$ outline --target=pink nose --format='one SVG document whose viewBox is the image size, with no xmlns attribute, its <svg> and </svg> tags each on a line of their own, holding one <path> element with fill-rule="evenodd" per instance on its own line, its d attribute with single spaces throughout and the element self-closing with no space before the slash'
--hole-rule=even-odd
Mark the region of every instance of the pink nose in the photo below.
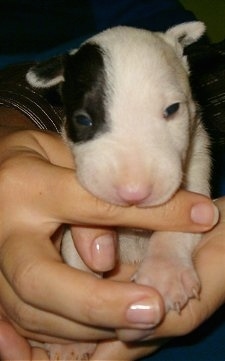
<svg viewBox="0 0 225 361">
<path fill-rule="evenodd" d="M 151 189 L 145 185 L 122 185 L 117 188 L 117 193 L 120 199 L 125 202 L 129 204 L 138 204 L 142 202 L 151 195 Z"/>
</svg>

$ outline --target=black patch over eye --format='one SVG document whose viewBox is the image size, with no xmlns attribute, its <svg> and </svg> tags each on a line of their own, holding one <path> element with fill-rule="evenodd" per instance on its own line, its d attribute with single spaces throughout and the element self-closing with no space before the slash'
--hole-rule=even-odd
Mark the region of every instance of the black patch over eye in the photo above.
<svg viewBox="0 0 225 361">
<path fill-rule="evenodd" d="M 76 112 L 73 116 L 73 124 L 75 127 L 79 126 L 77 127 L 82 127 L 87 128 L 92 127 L 93 123 L 91 118 L 86 114 L 78 114 L 80 113 L 76 114 Z"/>
<path fill-rule="evenodd" d="M 94 139 L 96 135 L 108 131 L 108 125 L 106 121 L 105 106 L 105 101 L 106 77 L 104 67 L 104 53 L 101 47 L 94 43 L 86 43 L 74 54 L 66 55 L 64 58 L 64 76 L 65 80 L 62 84 L 61 92 L 66 116 L 65 128 L 68 138 L 75 143 L 79 143 L 88 141 Z"/>
<path fill-rule="evenodd" d="M 169 119 L 171 117 L 179 110 L 180 105 L 181 104 L 177 102 L 177 103 L 172 104 L 165 109 L 163 115 L 165 119 Z"/>
</svg>

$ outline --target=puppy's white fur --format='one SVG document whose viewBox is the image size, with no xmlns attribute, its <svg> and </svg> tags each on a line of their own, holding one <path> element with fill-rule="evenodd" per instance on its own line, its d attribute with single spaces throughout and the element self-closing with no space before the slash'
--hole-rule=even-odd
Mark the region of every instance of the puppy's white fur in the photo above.
<svg viewBox="0 0 225 361">
<path fill-rule="evenodd" d="M 113 28 L 93 37 L 90 41 L 101 45 L 104 50 L 104 61 L 107 83 L 107 95 L 106 99 L 107 121 L 110 126 L 110 132 L 100 135 L 87 143 L 70 144 L 75 155 L 76 167 L 79 180 L 90 192 L 107 201 L 117 204 L 135 203 L 140 207 L 152 206 L 164 203 L 181 187 L 193 191 L 209 195 L 209 183 L 210 161 L 208 150 L 208 138 L 197 115 L 188 80 L 188 67 L 186 59 L 183 55 L 183 43 L 188 44 L 201 35 L 204 30 L 202 23 L 193 23 L 180 25 L 167 31 L 165 34 L 124 27 Z M 124 232 L 120 239 L 121 257 L 123 261 L 132 262 L 142 259 L 144 250 L 145 258 L 135 278 L 138 282 L 154 286 L 160 290 L 164 296 L 167 309 L 182 308 L 189 298 L 199 292 L 199 285 L 191 263 L 191 254 L 200 236 L 155 232 L 148 247 L 145 237 L 140 237 L 135 234 L 135 241 L 131 242 L 131 235 Z M 179 109 L 171 119 L 166 120 L 163 114 L 166 108 L 175 102 L 180 104 Z M 170 263 L 177 263 L 176 257 L 185 274 L 185 282 L 180 280 L 182 271 L 175 266 L 171 276 L 164 266 Z M 156 254 L 160 253 L 160 259 L 166 258 L 165 264 L 160 271 L 154 271 L 157 261 Z M 182 291 L 172 290 L 172 277 L 178 278 L 176 287 L 183 288 Z M 187 282 L 186 272 L 191 276 Z M 166 272 L 167 277 L 161 276 Z"/>
</svg>

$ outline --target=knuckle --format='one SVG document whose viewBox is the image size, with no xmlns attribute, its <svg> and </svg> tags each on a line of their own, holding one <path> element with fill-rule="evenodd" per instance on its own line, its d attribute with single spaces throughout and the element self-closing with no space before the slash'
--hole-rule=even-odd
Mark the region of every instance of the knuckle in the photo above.
<svg viewBox="0 0 225 361">
<path fill-rule="evenodd" d="M 33 292 L 32 292 L 35 288 L 35 281 L 36 267 L 36 263 L 29 260 L 25 259 L 20 262 L 15 268 L 13 272 L 12 279 L 12 283 L 14 286 L 15 290 L 17 294 L 23 302 L 27 303 L 31 303 L 32 296 Z"/>
<path fill-rule="evenodd" d="M 26 326 L 28 323 L 29 312 L 28 311 L 27 305 L 22 302 L 15 302 L 13 312 L 11 315 L 12 318 L 15 323 L 21 327 L 25 328 L 26 330 Z"/>
<path fill-rule="evenodd" d="M 0 186 L 1 196 L 7 194 L 9 189 L 10 183 L 10 167 L 3 165 L 5 166 L 1 166 L 0 171 Z"/>
<path fill-rule="evenodd" d="M 103 220 L 103 224 L 104 224 L 110 221 L 111 224 L 118 221 L 119 217 L 118 216 L 118 211 L 120 208 L 114 205 L 103 201 L 99 199 L 96 199 L 95 212 L 95 213 L 97 216 L 97 218 Z"/>
<path fill-rule="evenodd" d="M 22 302 L 17 302 L 15 305 L 13 317 L 12 318 L 15 324 L 21 328 L 26 331 L 33 332 L 34 332 L 38 331 L 37 322 L 35 315 L 34 309 L 30 306 Z"/>
<path fill-rule="evenodd" d="M 104 326 L 104 323 L 106 323 L 105 317 L 101 316 L 105 313 L 105 308 L 107 304 L 107 301 L 105 297 L 103 292 L 100 292 L 101 288 L 99 288 L 99 284 L 102 281 L 98 279 L 93 281 L 92 288 L 92 292 L 89 294 L 92 296 L 88 298 L 86 303 L 85 305 L 85 309 L 86 319 L 88 323 L 93 325 Z"/>
<path fill-rule="evenodd" d="M 7 201 L 7 204 L 14 200 L 14 193 L 18 193 L 18 189 L 21 185 L 21 182 L 18 181 L 22 178 L 17 173 L 17 169 L 16 164 L 14 167 L 14 162 L 10 160 L 7 160 L 1 165 L 0 170 L 0 192 L 1 202 Z"/>
</svg>

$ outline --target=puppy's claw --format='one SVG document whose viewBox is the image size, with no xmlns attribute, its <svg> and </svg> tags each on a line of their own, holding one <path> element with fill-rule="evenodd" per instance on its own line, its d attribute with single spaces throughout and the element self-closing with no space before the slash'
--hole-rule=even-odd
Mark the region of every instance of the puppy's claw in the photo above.
<svg viewBox="0 0 225 361">
<path fill-rule="evenodd" d="M 176 311 L 179 315 L 181 312 L 181 306 L 179 302 L 176 302 L 174 305 L 175 312 Z"/>
<path fill-rule="evenodd" d="M 200 300 L 200 295 L 196 288 L 193 288 L 192 291 L 193 295 L 195 299 Z"/>
</svg>

